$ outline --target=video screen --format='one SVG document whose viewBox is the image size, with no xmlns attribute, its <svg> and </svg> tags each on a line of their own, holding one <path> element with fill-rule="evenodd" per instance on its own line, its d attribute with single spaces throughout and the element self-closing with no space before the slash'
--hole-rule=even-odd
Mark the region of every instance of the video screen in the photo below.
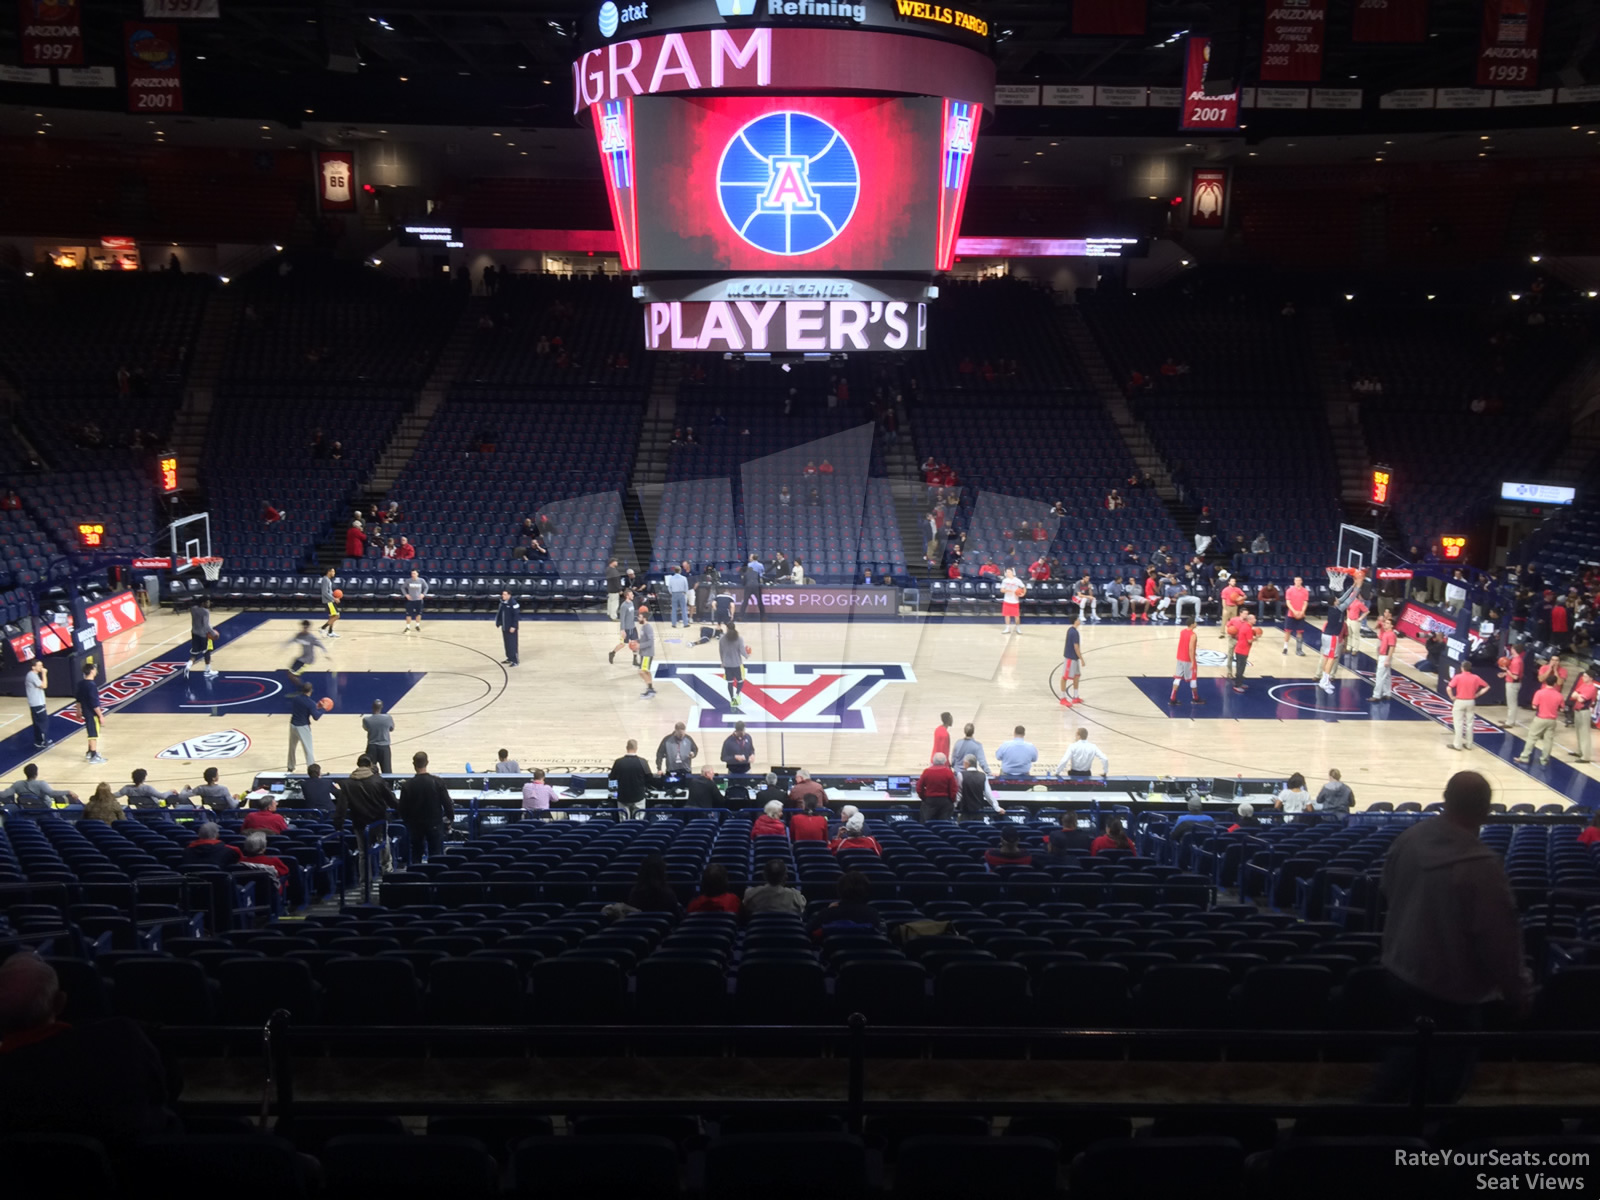
<svg viewBox="0 0 1600 1200">
<path fill-rule="evenodd" d="M 646 271 L 932 271 L 938 255 L 945 101 L 935 98 L 791 97 L 652 97 L 636 99 L 632 109 L 639 269 Z M 971 144 L 972 130 L 966 127 L 964 147 Z"/>
</svg>

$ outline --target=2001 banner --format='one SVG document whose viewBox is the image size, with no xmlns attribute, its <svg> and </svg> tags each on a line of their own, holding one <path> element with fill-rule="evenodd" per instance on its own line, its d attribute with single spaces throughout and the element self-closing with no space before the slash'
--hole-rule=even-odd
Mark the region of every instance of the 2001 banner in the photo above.
<svg viewBox="0 0 1600 1200">
<path fill-rule="evenodd" d="M 184 112 L 181 68 L 177 27 L 171 24 L 130 21 L 125 23 L 124 34 L 128 111 L 148 114 L 179 113 Z"/>
</svg>

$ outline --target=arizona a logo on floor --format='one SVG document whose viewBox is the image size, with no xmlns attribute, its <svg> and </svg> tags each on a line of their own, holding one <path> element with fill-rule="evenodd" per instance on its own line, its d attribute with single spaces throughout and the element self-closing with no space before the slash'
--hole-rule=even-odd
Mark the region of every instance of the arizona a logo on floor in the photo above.
<svg viewBox="0 0 1600 1200">
<path fill-rule="evenodd" d="M 868 702 L 887 685 L 916 683 L 912 667 L 906 663 L 872 664 L 802 663 L 776 662 L 748 665 L 741 706 L 737 709 L 730 703 L 721 666 L 709 664 L 662 664 L 655 677 L 673 682 L 696 702 L 688 723 L 691 728 L 703 730 L 731 729 L 736 720 L 743 720 L 748 728 L 794 731 L 876 732 L 876 722 Z"/>
</svg>

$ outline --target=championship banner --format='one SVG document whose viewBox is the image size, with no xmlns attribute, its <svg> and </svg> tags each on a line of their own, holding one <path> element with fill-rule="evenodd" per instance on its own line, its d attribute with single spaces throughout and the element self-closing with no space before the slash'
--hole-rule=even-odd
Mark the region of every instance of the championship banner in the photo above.
<svg viewBox="0 0 1600 1200">
<path fill-rule="evenodd" d="M 1239 96 L 1237 91 L 1220 95 L 1206 95 L 1204 88 L 1211 56 L 1211 39 L 1207 37 L 1189 37 L 1185 57 L 1184 100 L 1180 120 L 1180 129 L 1202 131 L 1207 130 L 1230 131 L 1238 128 Z"/>
<path fill-rule="evenodd" d="M 1074 36 L 1142 36 L 1146 31 L 1146 0 L 1073 0 L 1071 29 Z"/>
<path fill-rule="evenodd" d="M 1428 0 L 1356 0 L 1352 25 L 1352 40 L 1357 43 L 1420 43 L 1427 39 Z"/>
<path fill-rule="evenodd" d="M 20 0 L 21 24 L 21 65 L 26 66 L 61 66 L 82 64 L 83 60 L 83 44 L 80 0 Z"/>
<path fill-rule="evenodd" d="M 1476 82 L 1479 87 L 1515 88 L 1531 88 L 1536 86 L 1543 17 L 1544 0 L 1485 0 Z"/>
<path fill-rule="evenodd" d="M 1270 0 L 1266 8 L 1260 78 L 1262 82 L 1315 82 L 1321 79 L 1326 30 L 1327 0 Z"/>
<path fill-rule="evenodd" d="M 334 151 L 319 151 L 317 155 L 317 173 L 319 205 L 323 212 L 354 211 L 356 207 L 354 177 L 354 159 L 351 153 Z"/>
<path fill-rule="evenodd" d="M 1188 222 L 1190 229 L 1220 229 L 1226 226 L 1227 189 L 1228 171 L 1220 168 L 1196 168 L 1192 170 Z"/>
<path fill-rule="evenodd" d="M 125 62 L 128 110 L 133 113 L 180 113 L 184 111 L 177 27 L 173 25 L 130 21 L 124 25 Z"/>
</svg>

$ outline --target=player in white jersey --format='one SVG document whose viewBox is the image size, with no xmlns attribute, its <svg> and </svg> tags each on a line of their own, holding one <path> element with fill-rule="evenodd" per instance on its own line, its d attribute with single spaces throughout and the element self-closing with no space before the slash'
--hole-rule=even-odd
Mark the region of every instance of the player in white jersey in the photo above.
<svg viewBox="0 0 1600 1200">
<path fill-rule="evenodd" d="M 1002 600 L 1002 614 L 1004 622 L 1003 635 L 1015 635 L 1020 633 L 1020 601 L 1027 591 L 1026 585 L 1018 578 L 1014 569 L 1007 567 L 1000 585 Z"/>
</svg>

